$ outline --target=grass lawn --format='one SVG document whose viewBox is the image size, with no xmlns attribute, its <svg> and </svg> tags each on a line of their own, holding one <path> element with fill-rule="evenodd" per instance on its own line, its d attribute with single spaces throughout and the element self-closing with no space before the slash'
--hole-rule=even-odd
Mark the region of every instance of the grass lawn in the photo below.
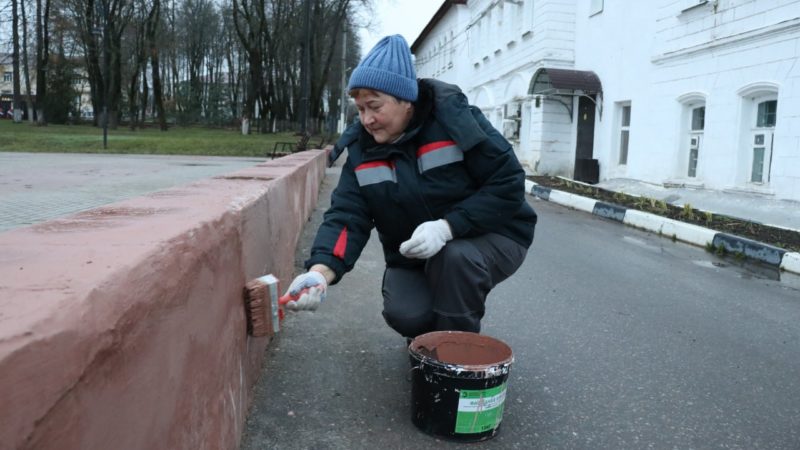
<svg viewBox="0 0 800 450">
<path fill-rule="evenodd" d="M 164 133 L 155 127 L 132 131 L 125 127 L 108 131 L 108 148 L 103 150 L 103 129 L 87 125 L 50 125 L 41 127 L 25 123 L 15 124 L 10 120 L 0 120 L 0 151 L 25 152 L 82 153 L 159 154 L 181 155 L 250 156 L 265 157 L 272 152 L 275 142 L 296 142 L 299 138 L 292 133 L 260 134 L 255 133 L 245 136 L 238 130 L 228 129 L 211 129 L 199 127 L 173 127 Z M 321 138 L 317 136 L 310 140 L 310 148 L 317 147 Z"/>
</svg>

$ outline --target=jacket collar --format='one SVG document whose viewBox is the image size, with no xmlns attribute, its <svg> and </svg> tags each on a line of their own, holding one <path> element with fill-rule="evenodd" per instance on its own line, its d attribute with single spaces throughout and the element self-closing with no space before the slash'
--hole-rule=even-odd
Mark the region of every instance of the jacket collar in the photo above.
<svg viewBox="0 0 800 450">
<path fill-rule="evenodd" d="M 433 79 L 420 79 L 420 93 L 424 88 L 432 92 L 432 115 L 441 123 L 445 130 L 463 151 L 467 151 L 488 138 L 488 136 L 476 119 L 466 97 L 458 86 Z"/>
</svg>

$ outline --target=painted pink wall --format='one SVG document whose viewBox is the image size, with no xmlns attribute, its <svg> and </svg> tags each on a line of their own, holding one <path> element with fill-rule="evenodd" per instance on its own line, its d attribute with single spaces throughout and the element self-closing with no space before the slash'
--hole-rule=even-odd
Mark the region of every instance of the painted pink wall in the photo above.
<svg viewBox="0 0 800 450">
<path fill-rule="evenodd" d="M 222 176 L 128 200 L 37 225 L 0 233 L 0 448 L 73 449 L 228 449 L 237 447 L 268 338 L 247 337 L 242 293 L 245 281 L 270 272 L 282 280 L 292 279 L 296 244 L 302 228 L 316 203 L 325 168 L 325 151 L 307 151 Z"/>
</svg>

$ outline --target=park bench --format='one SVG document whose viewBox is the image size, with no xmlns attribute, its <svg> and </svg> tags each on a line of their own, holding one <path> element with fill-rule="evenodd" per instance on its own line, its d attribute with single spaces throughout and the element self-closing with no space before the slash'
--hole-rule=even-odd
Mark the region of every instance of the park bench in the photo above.
<svg viewBox="0 0 800 450">
<path fill-rule="evenodd" d="M 276 142 L 273 147 L 271 158 L 274 159 L 279 152 L 279 150 L 281 155 L 297 152 L 303 151 L 307 149 L 308 143 L 311 137 L 310 133 L 305 133 L 301 134 L 299 139 L 295 142 Z"/>
<path fill-rule="evenodd" d="M 270 157 L 274 159 L 277 154 L 283 155 L 303 151 L 309 148 L 309 142 L 311 137 L 310 133 L 301 134 L 298 141 L 294 142 L 275 142 Z M 315 146 L 311 146 L 311 148 L 315 148 L 322 149 L 329 139 L 331 135 L 322 135 L 319 143 Z"/>
</svg>

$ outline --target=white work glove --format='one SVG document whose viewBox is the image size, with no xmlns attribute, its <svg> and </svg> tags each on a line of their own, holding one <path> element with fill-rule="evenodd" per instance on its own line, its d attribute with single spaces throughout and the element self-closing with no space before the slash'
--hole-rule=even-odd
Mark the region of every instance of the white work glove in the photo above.
<svg viewBox="0 0 800 450">
<path fill-rule="evenodd" d="M 438 219 L 440 220 L 424 222 L 417 227 L 412 234 L 411 238 L 400 245 L 400 253 L 407 258 L 426 259 L 430 258 L 439 252 L 446 243 L 453 238 L 449 224 L 443 219 Z"/>
<path fill-rule="evenodd" d="M 291 284 L 284 296 L 288 296 L 294 299 L 285 304 L 286 308 L 293 311 L 304 310 L 314 311 L 325 298 L 327 287 L 327 283 L 325 277 L 320 273 L 316 271 L 310 271 L 296 277 Z"/>
</svg>

